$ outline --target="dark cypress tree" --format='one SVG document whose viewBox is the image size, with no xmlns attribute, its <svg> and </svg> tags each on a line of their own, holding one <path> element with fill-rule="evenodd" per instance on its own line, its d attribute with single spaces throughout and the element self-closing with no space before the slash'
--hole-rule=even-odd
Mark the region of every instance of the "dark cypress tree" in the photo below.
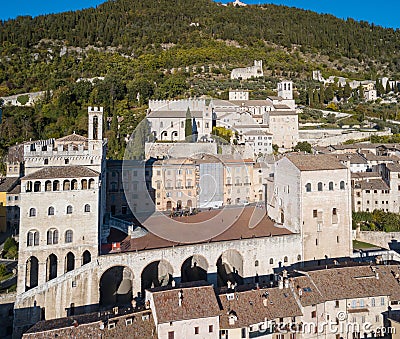
<svg viewBox="0 0 400 339">
<path fill-rule="evenodd" d="M 187 138 L 192 135 L 192 128 L 191 113 L 189 107 L 188 107 L 186 112 L 185 129 L 185 138 Z"/>
</svg>

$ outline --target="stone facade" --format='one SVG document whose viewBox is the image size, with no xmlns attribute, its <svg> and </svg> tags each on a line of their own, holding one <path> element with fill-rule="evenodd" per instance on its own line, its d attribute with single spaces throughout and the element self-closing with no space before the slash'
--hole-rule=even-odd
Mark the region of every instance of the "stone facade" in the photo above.
<svg viewBox="0 0 400 339">
<path fill-rule="evenodd" d="M 232 70 L 231 75 L 231 79 L 240 79 L 244 80 L 249 79 L 253 77 L 255 78 L 259 77 L 263 77 L 264 75 L 263 73 L 262 60 L 254 60 L 254 66 L 252 66 L 244 68 L 237 68 Z"/>
</svg>

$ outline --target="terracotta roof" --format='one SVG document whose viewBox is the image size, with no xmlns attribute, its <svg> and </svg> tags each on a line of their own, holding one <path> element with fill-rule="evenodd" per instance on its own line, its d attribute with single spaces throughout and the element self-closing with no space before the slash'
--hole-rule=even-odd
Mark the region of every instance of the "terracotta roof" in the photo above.
<svg viewBox="0 0 400 339">
<path fill-rule="evenodd" d="M 121 243 L 121 251 L 137 251 L 175 246 L 183 244 L 166 239 L 173 239 L 175 233 L 182 235 L 188 236 L 188 243 L 190 240 L 190 235 L 193 233 L 203 232 L 200 228 L 195 230 L 188 224 L 193 223 L 199 223 L 203 222 L 204 227 L 215 227 L 215 223 L 218 219 L 218 214 L 222 211 L 218 210 L 213 210 L 209 211 L 203 211 L 196 215 L 185 217 L 177 217 L 173 219 L 182 222 L 181 226 L 175 225 L 165 227 L 164 216 L 156 216 L 151 223 L 158 235 L 154 234 L 148 229 L 149 233 L 140 238 L 135 238 L 127 237 Z M 274 222 L 266 215 L 264 208 L 257 208 L 250 206 L 243 208 L 230 208 L 227 212 L 231 211 L 231 215 L 235 220 L 225 231 L 211 239 L 207 239 L 202 243 L 221 241 L 226 241 L 264 237 L 285 235 L 292 234 L 288 229 L 275 226 Z M 250 221 L 252 217 L 259 222 L 254 227 L 250 227 Z M 262 214 L 259 220 L 256 216 L 260 214 Z M 161 237 L 165 234 L 165 238 Z"/>
<path fill-rule="evenodd" d="M 390 295 L 393 300 L 400 300 L 400 286 L 394 275 L 400 272 L 398 265 L 382 266 L 373 267 L 367 266 L 360 266 L 326 269 L 307 272 L 325 300 L 335 300 Z M 376 278 L 375 271 L 378 275 L 379 279 Z"/>
<path fill-rule="evenodd" d="M 390 189 L 383 179 L 379 178 L 380 179 L 365 179 L 361 181 L 357 182 L 357 183 L 361 189 L 366 190 L 388 190 Z"/>
<path fill-rule="evenodd" d="M 301 154 L 292 154 L 288 156 L 287 155 L 287 159 L 293 163 L 300 171 L 314 171 L 327 170 L 346 169 L 347 167 L 341 163 L 338 159 L 331 155 L 325 154 L 317 154 L 313 155 Z"/>
<path fill-rule="evenodd" d="M 278 104 L 274 105 L 274 108 L 279 109 L 277 110 L 282 109 L 290 109 L 290 107 L 286 105 L 282 104 Z"/>
<path fill-rule="evenodd" d="M 66 178 L 89 177 L 97 177 L 100 175 L 98 172 L 83 166 L 60 166 L 58 167 L 45 167 L 41 169 L 22 178 L 24 180 L 44 179 L 61 178 Z"/>
<path fill-rule="evenodd" d="M 386 165 L 387 169 L 392 172 L 400 172 L 400 164 L 394 163 L 393 164 L 391 163 L 387 164 Z"/>
<path fill-rule="evenodd" d="M 355 173 L 351 173 L 351 178 L 357 180 L 367 178 L 377 178 L 377 179 L 381 178 L 381 175 L 377 172 L 353 172 Z"/>
<path fill-rule="evenodd" d="M 297 296 L 303 306 L 307 306 L 316 304 L 320 303 L 324 301 L 324 299 L 310 277 L 303 275 L 305 276 L 300 276 L 293 278 L 291 278 L 291 282 L 294 288 L 294 292 Z"/>
<path fill-rule="evenodd" d="M 178 111 L 177 110 L 163 111 L 159 110 L 161 111 L 151 111 L 151 112 L 147 114 L 147 118 L 185 118 L 186 116 L 186 110 Z M 191 115 L 191 118 L 202 118 L 203 116 L 203 112 L 201 111 L 190 111 Z"/>
<path fill-rule="evenodd" d="M 235 292 L 218 295 L 222 308 L 220 315 L 220 325 L 221 329 L 238 328 L 248 327 L 252 325 L 264 322 L 266 319 L 271 320 L 283 317 L 288 317 L 301 316 L 302 314 L 300 309 L 290 289 L 286 288 L 282 289 L 276 288 L 265 288 L 239 292 Z M 230 315 L 234 315 L 238 318 L 233 325 L 228 324 Z"/>
<path fill-rule="evenodd" d="M 271 111 L 267 113 L 271 116 L 288 115 L 298 115 L 298 113 L 294 110 L 274 110 L 276 111 Z"/>
<path fill-rule="evenodd" d="M 331 155 L 337 158 L 338 160 L 343 161 L 348 161 L 352 164 L 367 164 L 367 162 L 364 157 L 357 153 L 345 153 L 341 154 L 337 154 Z"/>
<path fill-rule="evenodd" d="M 196 287 L 171 289 L 163 291 L 149 291 L 153 294 L 154 310 L 157 316 L 157 320 L 159 324 L 177 321 L 194 319 L 218 316 L 220 311 L 213 287 L 211 285 Z M 182 297 L 181 302 L 181 306 L 179 306 L 180 293 Z"/>
<path fill-rule="evenodd" d="M 271 102 L 270 102 L 266 100 L 231 100 L 229 101 L 239 106 L 242 106 L 247 107 L 245 106 L 251 107 L 268 106 L 272 106 Z"/>
<path fill-rule="evenodd" d="M 13 177 L 6 177 L 2 179 L 0 177 L 0 192 L 8 192 L 12 190 L 17 184 L 19 180 L 19 178 Z"/>
<path fill-rule="evenodd" d="M 89 140 L 85 137 L 74 133 L 69 135 L 68 135 L 58 139 L 55 140 L 58 142 L 86 142 Z"/>
<path fill-rule="evenodd" d="M 60 338 L 100 338 L 107 338 L 156 339 L 157 336 L 153 318 L 150 310 L 140 312 L 123 314 L 115 315 L 110 312 L 102 312 L 101 314 L 95 313 L 43 321 L 39 322 L 29 329 L 22 337 L 35 339 L 40 338 L 53 338 L 56 336 Z M 107 328 L 110 323 L 116 324 L 114 328 Z M 132 319 L 132 323 L 126 323 L 128 319 Z"/>
</svg>

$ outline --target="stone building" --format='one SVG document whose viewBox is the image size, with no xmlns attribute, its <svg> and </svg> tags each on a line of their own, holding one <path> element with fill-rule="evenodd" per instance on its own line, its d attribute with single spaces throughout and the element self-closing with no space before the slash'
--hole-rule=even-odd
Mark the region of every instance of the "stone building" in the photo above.
<svg viewBox="0 0 400 339">
<path fill-rule="evenodd" d="M 330 155 L 302 155 L 294 154 L 276 161 L 273 180 L 269 181 L 267 200 L 268 216 L 292 230 L 302 234 L 302 245 L 304 253 L 304 260 L 349 256 L 352 252 L 352 246 L 350 234 L 352 229 L 351 206 L 351 189 L 350 170 L 334 157 Z M 331 246 L 334 239 L 336 246 Z"/>
<path fill-rule="evenodd" d="M 62 138 L 28 143 L 24 145 L 25 176 L 21 178 L 20 208 L 21 212 L 17 291 L 18 295 L 38 286 L 42 286 L 47 282 L 90 262 L 98 256 L 99 245 L 101 241 L 101 233 L 105 208 L 105 151 L 106 143 L 102 137 L 102 130 L 103 112 L 102 108 L 88 107 L 88 113 L 89 117 L 88 138 L 73 134 Z"/>
<path fill-rule="evenodd" d="M 243 68 L 237 68 L 232 70 L 231 75 L 231 79 L 239 79 L 244 80 L 249 79 L 253 77 L 255 78 L 264 76 L 263 71 L 262 60 L 254 60 L 254 65 L 249 67 Z"/>
</svg>

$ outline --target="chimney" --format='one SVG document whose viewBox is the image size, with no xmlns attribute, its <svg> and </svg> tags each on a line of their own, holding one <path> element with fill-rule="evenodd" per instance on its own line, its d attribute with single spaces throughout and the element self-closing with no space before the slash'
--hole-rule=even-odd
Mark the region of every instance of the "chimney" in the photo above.
<svg viewBox="0 0 400 339">
<path fill-rule="evenodd" d="M 183 295 L 183 290 L 181 289 L 178 294 L 178 299 L 179 307 L 183 306 L 182 305 Z"/>
<path fill-rule="evenodd" d="M 378 281 L 379 279 L 379 273 L 377 272 L 375 272 L 375 276 Z"/>
<path fill-rule="evenodd" d="M 284 282 L 282 281 L 284 280 L 279 280 L 278 285 L 279 289 L 283 289 Z"/>
<path fill-rule="evenodd" d="M 175 280 L 172 280 L 171 284 L 173 288 L 177 285 L 176 284 Z"/>
<path fill-rule="evenodd" d="M 286 289 L 289 288 L 289 281 L 290 280 L 286 279 L 284 281 L 284 286 Z"/>
</svg>

